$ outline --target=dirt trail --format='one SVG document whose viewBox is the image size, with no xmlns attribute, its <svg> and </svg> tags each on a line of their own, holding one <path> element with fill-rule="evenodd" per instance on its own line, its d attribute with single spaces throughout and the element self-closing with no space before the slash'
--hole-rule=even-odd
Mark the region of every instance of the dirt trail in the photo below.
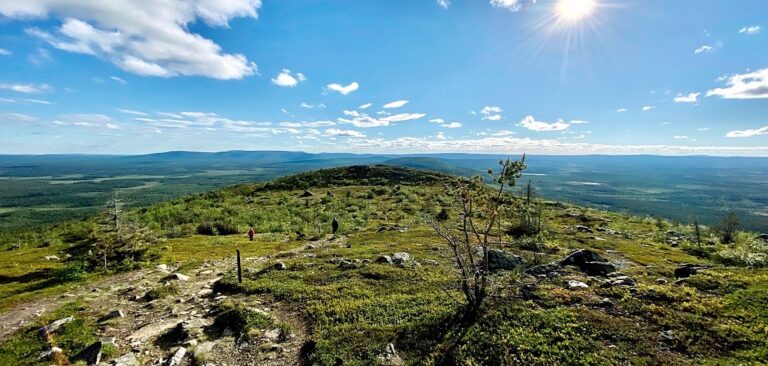
<svg viewBox="0 0 768 366">
<path fill-rule="evenodd" d="M 59 296 L 39 299 L 22 304 L 0 315 L 0 342 L 47 312 L 75 299 L 82 299 L 88 307 L 84 315 L 98 318 L 116 310 L 122 311 L 124 318 L 101 324 L 98 335 L 101 339 L 114 340 L 121 354 L 134 354 L 142 364 L 153 364 L 170 357 L 171 348 L 163 343 L 162 336 L 182 322 L 188 324 L 196 335 L 204 331 L 209 332 L 206 338 L 213 343 L 207 360 L 214 364 L 238 365 L 245 364 L 276 365 L 284 366 L 301 364 L 302 349 L 309 340 L 308 330 L 300 314 L 290 307 L 275 301 L 267 295 L 248 296 L 232 295 L 229 299 L 259 311 L 265 312 L 278 324 L 288 325 L 291 335 L 276 337 L 275 329 L 266 331 L 261 338 L 245 340 L 233 334 L 210 334 L 209 327 L 214 320 L 210 313 L 217 303 L 227 300 L 228 296 L 213 293 L 213 284 L 225 273 L 233 268 L 232 260 L 207 261 L 199 267 L 184 272 L 190 278 L 173 279 L 173 268 L 149 268 L 116 275 L 90 283 Z M 243 258 L 243 268 L 254 271 L 273 264 L 281 258 L 301 255 L 303 251 L 347 244 L 347 237 L 341 237 L 307 242 L 304 246 L 274 253 L 265 257 Z M 148 302 L 143 297 L 150 289 L 162 287 L 166 283 L 174 285 L 179 291 L 168 297 Z M 189 354 L 181 365 L 191 365 L 192 358 Z M 185 345 L 190 352 L 196 347 L 194 343 Z"/>
</svg>

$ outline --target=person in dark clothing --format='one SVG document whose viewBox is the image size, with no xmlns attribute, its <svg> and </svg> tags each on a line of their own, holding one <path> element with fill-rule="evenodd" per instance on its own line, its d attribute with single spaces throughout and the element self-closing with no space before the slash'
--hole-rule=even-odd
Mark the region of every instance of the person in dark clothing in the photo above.
<svg viewBox="0 0 768 366">
<path fill-rule="evenodd" d="M 250 241 L 253 241 L 255 233 L 255 232 L 253 228 L 254 227 L 250 227 L 248 231 L 248 236 Z"/>
<path fill-rule="evenodd" d="M 336 217 L 334 217 L 332 223 L 332 233 L 335 235 L 339 227 L 339 222 Z"/>
</svg>

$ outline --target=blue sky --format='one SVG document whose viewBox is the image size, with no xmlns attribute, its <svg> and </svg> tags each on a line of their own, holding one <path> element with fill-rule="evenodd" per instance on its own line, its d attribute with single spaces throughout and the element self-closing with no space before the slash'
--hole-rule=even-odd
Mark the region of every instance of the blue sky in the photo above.
<svg viewBox="0 0 768 366">
<path fill-rule="evenodd" d="M 560 154 L 768 155 L 768 7 L 763 0 L 439 0 L 312 0 L 166 0 L 161 2 L 81 0 L 0 0 L 0 153 L 143 153 L 176 150 L 301 150 L 313 152 L 486 152 Z M 563 2 L 593 3 L 590 12 L 577 20 L 562 12 Z"/>
</svg>

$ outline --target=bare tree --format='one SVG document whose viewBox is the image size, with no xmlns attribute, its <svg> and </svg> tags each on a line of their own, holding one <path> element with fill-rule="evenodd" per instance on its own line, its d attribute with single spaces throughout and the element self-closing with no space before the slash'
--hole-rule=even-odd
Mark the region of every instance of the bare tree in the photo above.
<svg viewBox="0 0 768 366">
<path fill-rule="evenodd" d="M 441 223 L 433 215 L 423 214 L 424 219 L 446 243 L 450 249 L 458 270 L 460 287 L 466 301 L 464 312 L 467 319 L 475 318 L 488 294 L 489 283 L 488 258 L 489 249 L 494 245 L 500 245 L 502 237 L 499 231 L 493 232 L 494 225 L 500 220 L 501 211 L 512 203 L 511 196 L 505 193 L 505 189 L 515 185 L 525 168 L 525 154 L 520 160 L 512 161 L 508 159 L 499 162 L 500 170 L 497 174 L 489 170 L 497 187 L 494 188 L 484 185 L 480 177 L 469 179 L 459 178 L 447 187 L 448 194 L 453 197 L 455 206 L 460 213 L 456 219 Z"/>
</svg>

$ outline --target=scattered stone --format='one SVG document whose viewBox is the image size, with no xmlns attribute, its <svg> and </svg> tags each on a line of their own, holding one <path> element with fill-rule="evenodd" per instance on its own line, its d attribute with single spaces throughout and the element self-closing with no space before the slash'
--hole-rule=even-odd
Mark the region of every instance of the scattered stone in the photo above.
<svg viewBox="0 0 768 366">
<path fill-rule="evenodd" d="M 211 289 L 203 289 L 199 291 L 197 295 L 200 297 L 208 297 L 212 295 L 213 294 L 213 290 Z"/>
<path fill-rule="evenodd" d="M 618 286 L 634 286 L 636 285 L 636 281 L 630 277 L 628 276 L 618 276 L 620 277 L 615 277 L 604 283 L 601 287 L 606 288 L 608 288 Z"/>
<path fill-rule="evenodd" d="M 404 362 L 397 353 L 396 349 L 392 343 L 389 343 L 386 347 L 383 353 L 377 356 L 377 365 L 382 366 L 397 366 L 404 365 Z"/>
<path fill-rule="evenodd" d="M 768 242 L 768 233 L 762 233 L 757 236 L 758 241 L 759 240 L 766 241 Z"/>
<path fill-rule="evenodd" d="M 609 278 L 613 278 L 617 277 L 626 276 L 626 275 L 620 272 L 610 272 L 612 273 L 608 273 L 607 276 Z"/>
<path fill-rule="evenodd" d="M 586 226 L 582 225 L 576 225 L 575 228 L 578 232 L 591 233 L 593 233 L 593 230 L 590 228 Z"/>
<path fill-rule="evenodd" d="M 614 306 L 613 302 L 608 298 L 603 298 L 599 304 L 601 307 L 610 308 Z"/>
<path fill-rule="evenodd" d="M 213 274 L 213 270 L 203 270 L 198 273 L 199 276 L 207 276 Z"/>
<path fill-rule="evenodd" d="M 172 357 L 169 360 L 167 364 L 169 366 L 176 366 L 180 365 L 186 353 L 186 348 L 182 347 L 179 347 Z"/>
<path fill-rule="evenodd" d="M 316 246 L 311 244 L 310 244 L 306 246 L 305 249 L 306 250 L 312 250 L 316 248 Z"/>
<path fill-rule="evenodd" d="M 662 285 L 664 285 L 668 283 L 669 282 L 665 279 L 663 278 L 659 278 L 656 280 L 657 284 Z"/>
<path fill-rule="evenodd" d="M 165 264 L 160 264 L 155 267 L 158 271 L 169 272 L 168 266 Z"/>
<path fill-rule="evenodd" d="M 113 366 L 140 366 L 140 364 L 135 354 L 133 353 L 128 353 L 122 356 L 121 356 L 113 361 Z"/>
<path fill-rule="evenodd" d="M 74 356 L 70 358 L 70 362 L 75 363 L 81 361 L 85 362 L 88 365 L 97 365 L 101 361 L 103 342 L 99 341 L 92 344 L 84 349 Z"/>
<path fill-rule="evenodd" d="M 589 287 L 586 283 L 579 281 L 572 280 L 568 280 L 566 283 L 566 288 L 570 289 L 571 290 L 578 289 L 582 289 L 589 288 Z"/>
<path fill-rule="evenodd" d="M 524 265 L 525 261 L 522 257 L 515 255 L 515 254 L 496 249 L 489 249 L 488 252 L 488 269 L 493 271 L 496 270 L 512 270 L 520 267 Z"/>
<path fill-rule="evenodd" d="M 282 262 L 276 262 L 273 266 L 274 269 L 279 270 L 286 270 L 287 268 L 287 266 Z"/>
<path fill-rule="evenodd" d="M 392 264 L 393 262 L 391 257 L 387 255 L 381 255 L 383 256 L 379 256 L 375 261 L 377 263 Z"/>
<path fill-rule="evenodd" d="M 435 265 L 433 266 L 439 265 L 439 261 L 427 259 L 423 261 L 423 262 L 428 265 Z"/>
<path fill-rule="evenodd" d="M 100 323 L 105 322 L 110 320 L 119 318 L 123 318 L 126 316 L 125 315 L 122 310 L 118 309 L 112 311 L 98 319 L 99 324 Z"/>
<path fill-rule="evenodd" d="M 49 255 L 51 256 L 45 256 L 44 259 L 50 261 L 59 261 L 60 259 L 60 258 L 54 255 Z"/>
<path fill-rule="evenodd" d="M 298 197 L 301 198 L 313 197 L 314 195 L 315 194 L 308 190 L 306 190 Z"/>
<path fill-rule="evenodd" d="M 173 319 L 169 319 L 164 321 L 151 323 L 137 330 L 126 338 L 130 341 L 138 341 L 142 342 L 148 339 L 159 335 L 168 330 L 172 328 L 178 324 L 178 320 Z"/>
</svg>

